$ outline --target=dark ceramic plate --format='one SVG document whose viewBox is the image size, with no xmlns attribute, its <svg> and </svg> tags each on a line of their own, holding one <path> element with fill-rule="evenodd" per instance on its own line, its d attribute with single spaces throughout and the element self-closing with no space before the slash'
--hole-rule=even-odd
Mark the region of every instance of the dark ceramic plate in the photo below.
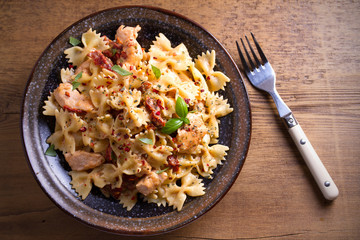
<svg viewBox="0 0 360 240">
<path fill-rule="evenodd" d="M 37 62 L 28 81 L 24 95 L 22 114 L 22 137 L 29 164 L 38 182 L 44 191 L 56 205 L 75 218 L 98 229 L 120 234 L 135 235 L 157 234 L 166 232 L 179 228 L 201 216 L 214 206 L 228 191 L 236 179 L 244 163 L 249 146 L 251 130 L 251 114 L 248 96 L 240 73 L 232 58 L 219 42 L 208 32 L 196 23 L 176 13 L 154 7 L 134 6 L 128 6 L 105 10 L 91 15 L 75 23 L 69 27 L 53 40 L 43 53 Z M 60 70 L 68 65 L 63 52 L 67 48 L 71 47 L 68 41 L 70 36 L 80 39 L 81 35 L 90 28 L 113 39 L 117 28 L 121 24 L 131 26 L 140 25 L 142 29 L 139 34 L 138 40 L 141 45 L 147 49 L 158 34 L 163 33 L 172 42 L 173 46 L 184 43 L 187 47 L 192 58 L 208 50 L 215 49 L 217 60 L 217 69 L 225 73 L 231 80 L 225 91 L 221 92 L 234 109 L 232 113 L 221 119 L 220 130 L 220 143 L 229 146 L 227 160 L 216 169 L 213 180 L 204 179 L 206 190 L 206 195 L 196 198 L 188 198 L 181 212 L 174 211 L 171 207 L 163 207 L 139 201 L 131 211 L 127 211 L 116 200 L 104 198 L 98 190 L 93 190 L 85 201 L 81 201 L 69 184 L 71 180 L 68 174 L 69 168 L 61 154 L 57 157 L 44 156 L 44 153 L 48 146 L 45 141 L 51 134 L 54 129 L 54 119 L 42 115 L 44 101 L 52 90 L 60 83 Z"/>
</svg>

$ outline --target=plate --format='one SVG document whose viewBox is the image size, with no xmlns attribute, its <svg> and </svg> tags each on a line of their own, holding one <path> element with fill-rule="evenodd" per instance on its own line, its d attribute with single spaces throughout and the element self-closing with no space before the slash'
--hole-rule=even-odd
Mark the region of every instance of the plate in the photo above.
<svg viewBox="0 0 360 240">
<path fill-rule="evenodd" d="M 181 227 L 197 219 L 213 207 L 227 193 L 239 174 L 246 158 L 250 141 L 251 131 L 251 114 L 248 96 L 242 77 L 234 61 L 225 49 L 213 35 L 196 23 L 174 12 L 158 8 L 143 6 L 125 6 L 105 10 L 90 15 L 73 24 L 57 36 L 45 50 L 36 63 L 28 80 L 23 99 L 21 122 L 23 143 L 29 165 L 36 179 L 43 190 L 57 206 L 78 220 L 98 229 L 124 235 L 150 235 L 164 233 Z M 81 35 L 90 28 L 113 39 L 116 30 L 121 24 L 129 26 L 141 25 L 142 29 L 139 33 L 138 42 L 147 50 L 159 33 L 163 33 L 171 42 L 175 46 L 181 43 L 185 44 L 192 58 L 208 50 L 215 50 L 217 59 L 216 68 L 227 75 L 232 80 L 221 93 L 235 110 L 230 114 L 221 118 L 219 142 L 230 147 L 226 160 L 214 172 L 213 179 L 204 179 L 206 194 L 200 197 L 187 199 L 182 210 L 178 212 L 171 207 L 160 207 L 156 205 L 143 202 L 138 202 L 131 211 L 127 211 L 118 201 L 103 197 L 99 190 L 94 189 L 84 201 L 80 200 L 70 184 L 69 167 L 61 154 L 57 157 L 51 157 L 43 155 L 49 145 L 45 141 L 52 133 L 55 123 L 54 118 L 42 115 L 43 103 L 51 91 L 55 89 L 60 82 L 60 69 L 68 66 L 63 51 L 71 46 L 68 42 L 70 36 L 80 39 Z"/>
</svg>

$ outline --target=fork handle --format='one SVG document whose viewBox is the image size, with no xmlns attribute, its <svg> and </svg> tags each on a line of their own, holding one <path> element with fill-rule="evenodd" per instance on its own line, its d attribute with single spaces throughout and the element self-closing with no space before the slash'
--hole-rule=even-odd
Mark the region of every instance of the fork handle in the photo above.
<svg viewBox="0 0 360 240">
<path fill-rule="evenodd" d="M 289 133 L 294 141 L 302 156 L 309 169 L 322 193 L 327 200 L 333 200 L 337 198 L 339 191 L 337 187 L 317 154 L 310 142 L 307 138 L 304 132 L 292 114 L 291 114 L 286 118 L 284 118 L 287 125 Z"/>
</svg>

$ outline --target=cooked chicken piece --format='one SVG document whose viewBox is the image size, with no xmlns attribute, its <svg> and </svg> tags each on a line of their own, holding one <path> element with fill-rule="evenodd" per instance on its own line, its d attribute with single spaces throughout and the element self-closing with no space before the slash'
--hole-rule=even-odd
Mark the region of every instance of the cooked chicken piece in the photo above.
<svg viewBox="0 0 360 240">
<path fill-rule="evenodd" d="M 135 27 L 132 27 L 121 25 L 117 30 L 115 37 L 115 38 L 120 40 L 123 43 L 129 39 L 133 39 L 133 40 L 137 38 L 138 34 L 137 34 L 141 29 L 141 27 L 139 25 Z"/>
<path fill-rule="evenodd" d="M 137 41 L 136 41 L 138 30 L 139 32 L 141 28 L 140 26 L 132 27 L 124 27 L 122 24 L 117 30 L 115 37 L 115 38 L 123 44 L 123 53 L 122 51 L 120 62 L 123 61 L 123 63 L 128 63 L 132 65 L 137 65 L 142 58 L 143 56 L 143 52 L 141 47 Z"/>
<path fill-rule="evenodd" d="M 144 175 L 150 174 L 151 172 L 152 167 L 151 166 L 145 159 L 141 159 L 140 173 L 139 171 L 136 175 L 138 177 L 142 177 Z"/>
<path fill-rule="evenodd" d="M 91 60 L 89 59 L 87 60 L 82 63 L 81 64 L 81 65 L 77 67 L 75 72 L 74 75 L 76 75 L 80 73 L 80 72 L 85 73 L 89 75 L 91 75 L 90 66 Z"/>
<path fill-rule="evenodd" d="M 152 192 L 163 182 L 168 178 L 167 173 L 163 172 L 159 174 L 157 174 L 157 173 L 153 171 L 141 179 L 139 181 L 136 185 L 136 187 L 140 193 L 141 193 L 146 196 L 150 194 Z"/>
<path fill-rule="evenodd" d="M 70 166 L 72 170 L 80 171 L 92 169 L 100 165 L 105 162 L 105 158 L 100 154 L 96 153 L 92 153 L 80 150 L 78 151 L 73 152 L 75 153 L 65 153 L 65 159 L 68 163 Z"/>
<path fill-rule="evenodd" d="M 91 112 L 94 108 L 93 104 L 89 98 L 85 96 L 80 94 L 77 90 L 72 90 L 72 84 L 70 83 L 62 83 L 58 86 L 59 87 L 55 89 L 54 94 L 56 101 L 58 102 L 60 106 L 69 111 L 76 112 Z"/>
<path fill-rule="evenodd" d="M 186 117 L 190 120 L 190 124 L 186 124 L 183 128 L 179 129 L 175 141 L 180 152 L 184 152 L 193 150 L 196 146 L 200 144 L 201 141 L 207 132 L 207 129 L 202 118 L 200 114 L 189 113 Z"/>
</svg>

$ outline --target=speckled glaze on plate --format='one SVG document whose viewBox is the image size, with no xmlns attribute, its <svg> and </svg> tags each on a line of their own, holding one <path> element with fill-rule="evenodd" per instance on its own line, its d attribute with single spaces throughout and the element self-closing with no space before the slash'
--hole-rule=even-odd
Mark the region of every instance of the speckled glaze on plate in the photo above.
<svg viewBox="0 0 360 240">
<path fill-rule="evenodd" d="M 78 220 L 98 229 L 114 233 L 126 235 L 151 235 L 163 233 L 179 228 L 193 221 L 201 216 L 214 206 L 228 191 L 236 179 L 244 163 L 250 142 L 251 130 L 251 118 L 250 105 L 245 86 L 240 73 L 232 58 L 217 40 L 208 32 L 198 24 L 176 13 L 162 9 L 144 6 L 124 6 L 95 13 L 73 24 L 56 37 L 45 50 L 37 62 L 30 76 L 25 90 L 22 111 L 21 125 L 23 142 L 29 165 L 42 189 L 57 206 Z M 178 212 L 170 207 L 163 207 L 139 201 L 131 211 L 127 211 L 116 200 L 103 197 L 99 190 L 93 189 L 88 197 L 83 201 L 79 199 L 69 183 L 71 180 L 68 174 L 69 168 L 61 153 L 58 157 L 45 156 L 44 153 L 48 146 L 46 140 L 51 134 L 54 128 L 55 122 L 53 117 L 47 117 L 42 114 L 43 103 L 51 91 L 57 87 L 60 82 L 60 69 L 68 66 L 63 50 L 70 47 L 68 40 L 70 36 L 80 39 L 82 34 L 91 28 L 113 40 L 117 27 L 122 24 L 129 26 L 141 25 L 142 29 L 139 33 L 138 42 L 147 49 L 158 34 L 163 33 L 172 42 L 173 46 L 184 43 L 188 49 L 192 58 L 208 50 L 215 49 L 217 59 L 216 68 L 226 74 L 231 80 L 225 91 L 221 92 L 234 109 L 232 113 L 221 119 L 220 130 L 220 143 L 229 146 L 227 160 L 215 170 L 212 180 L 204 179 L 206 194 L 200 197 L 187 199 L 182 210 Z"/>
</svg>

